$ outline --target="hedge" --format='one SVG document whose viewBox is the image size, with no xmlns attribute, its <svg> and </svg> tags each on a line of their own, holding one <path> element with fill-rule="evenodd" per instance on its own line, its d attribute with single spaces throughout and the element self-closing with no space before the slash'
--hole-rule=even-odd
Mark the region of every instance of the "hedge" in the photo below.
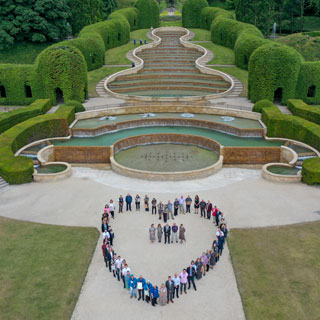
<svg viewBox="0 0 320 320">
<path fill-rule="evenodd" d="M 248 70 L 248 66 L 250 58 L 252 54 L 256 49 L 265 44 L 270 43 L 270 40 L 267 40 L 261 37 L 259 37 L 250 33 L 243 32 L 237 39 L 237 40 L 234 47 L 235 58 L 235 62 L 236 66 L 242 69 Z"/>
<path fill-rule="evenodd" d="M 297 85 L 297 98 L 304 100 L 307 104 L 320 104 L 320 60 L 315 62 L 306 62 L 302 64 Z"/>
<path fill-rule="evenodd" d="M 159 27 L 160 23 L 160 11 L 158 3 L 156 0 L 137 0 L 135 7 L 137 8 L 138 12 L 138 28 L 140 29 L 154 27 L 154 28 Z"/>
<path fill-rule="evenodd" d="M 28 105 L 37 99 L 41 98 L 45 98 L 45 93 L 42 80 L 40 76 L 37 71 L 36 65 L 32 65 L 4 64 L 0 64 L 0 84 L 5 92 L 3 92 L 0 96 L 0 105 Z M 28 97 L 26 93 L 26 86 L 29 86 L 31 89 L 31 97 Z M 4 93 L 5 97 L 1 97 Z"/>
<path fill-rule="evenodd" d="M 234 19 L 234 15 L 229 11 L 220 8 L 214 7 L 206 7 L 201 10 L 200 19 L 200 26 L 203 30 L 204 29 L 210 30 L 212 22 L 219 16 L 221 16 L 225 18 Z"/>
<path fill-rule="evenodd" d="M 28 119 L 45 113 L 50 109 L 51 105 L 49 100 L 48 99 L 45 99 L 41 100 L 37 100 L 27 107 L 21 108 L 8 112 L 6 112 L 0 113 L 0 134 L 17 124 L 24 121 Z"/>
<path fill-rule="evenodd" d="M 268 43 L 255 50 L 251 56 L 249 63 L 248 92 L 248 96 L 251 101 L 256 102 L 262 99 L 274 100 L 276 91 L 282 90 L 281 103 L 285 105 L 289 98 L 294 98 L 296 94 L 296 87 L 302 62 L 302 58 L 297 51 L 290 47 L 275 43 Z"/>
<path fill-rule="evenodd" d="M 79 102 L 75 100 L 70 100 L 65 103 L 69 106 L 75 107 L 75 113 L 82 112 L 86 111 L 85 107 Z"/>
<path fill-rule="evenodd" d="M 105 61 L 105 48 L 104 43 L 101 37 L 98 33 L 91 33 L 84 33 L 81 37 L 66 41 L 60 42 L 56 45 L 61 46 L 73 46 L 80 50 L 84 57 L 87 66 L 87 70 L 90 71 L 99 68 L 103 66 Z"/>
<path fill-rule="evenodd" d="M 51 100 L 53 106 L 56 104 L 56 93 L 58 89 L 62 90 L 64 101 L 73 100 L 83 101 L 86 97 L 87 87 L 87 67 L 83 56 L 79 50 L 72 46 L 63 46 L 53 45 L 41 52 L 36 61 L 38 72 L 42 79 L 45 90 L 45 96 Z"/>
<path fill-rule="evenodd" d="M 138 29 L 139 22 L 138 19 L 138 10 L 135 8 L 125 8 L 115 11 L 109 15 L 108 20 L 113 19 L 125 18 L 128 22 L 130 26 L 130 30 L 132 31 Z"/>
<path fill-rule="evenodd" d="M 263 38 L 261 31 L 253 25 L 226 18 L 222 16 L 218 16 L 212 23 L 210 28 L 211 34 L 211 41 L 217 44 L 234 49 L 235 44 L 239 36 L 243 33 L 257 36 L 258 37 Z"/>
<path fill-rule="evenodd" d="M 203 9 L 204 8 L 209 6 L 207 1 L 205 0 L 185 0 L 183 4 L 182 11 L 182 26 L 188 28 L 199 28 L 201 25 L 201 13 Z"/>
<path fill-rule="evenodd" d="M 54 113 L 42 115 L 29 119 L 16 125 L 0 135 L 0 174 L 9 184 L 18 184 L 30 182 L 32 181 L 33 167 L 33 161 L 29 158 L 21 156 L 15 157 L 14 153 L 25 145 L 37 140 L 59 136 L 67 136 L 69 124 L 74 120 L 74 107 L 63 105 Z"/>
<path fill-rule="evenodd" d="M 302 181 L 310 185 L 320 184 L 320 158 L 310 158 L 312 159 L 307 159 L 303 161 L 302 170 Z"/>
<path fill-rule="evenodd" d="M 288 105 L 288 109 L 295 115 L 304 119 L 315 123 L 319 125 L 320 125 L 320 108 L 318 107 L 308 105 L 301 100 L 289 99 L 287 105 Z"/>
</svg>

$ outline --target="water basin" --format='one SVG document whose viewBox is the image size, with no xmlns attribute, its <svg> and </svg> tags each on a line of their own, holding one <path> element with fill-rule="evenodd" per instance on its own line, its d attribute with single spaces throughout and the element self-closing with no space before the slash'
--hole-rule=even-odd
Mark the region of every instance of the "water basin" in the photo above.
<svg viewBox="0 0 320 320">
<path fill-rule="evenodd" d="M 283 175 L 297 175 L 298 171 L 300 171 L 300 169 L 295 167 L 291 167 L 278 165 L 271 165 L 273 166 L 268 166 L 267 169 L 270 172 L 274 174 Z"/>
<path fill-rule="evenodd" d="M 51 165 L 41 166 L 37 168 L 36 169 L 38 174 L 53 174 L 57 173 L 62 172 L 67 169 L 67 167 L 66 165 L 58 164 L 49 164 Z"/>
</svg>

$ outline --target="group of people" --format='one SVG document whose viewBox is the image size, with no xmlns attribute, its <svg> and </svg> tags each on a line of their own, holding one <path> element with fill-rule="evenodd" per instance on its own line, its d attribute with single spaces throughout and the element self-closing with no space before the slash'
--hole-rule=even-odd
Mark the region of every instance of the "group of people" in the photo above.
<svg viewBox="0 0 320 320">
<path fill-rule="evenodd" d="M 212 270 L 221 257 L 228 232 L 228 228 L 223 215 L 217 207 L 212 205 L 210 201 L 205 202 L 196 196 L 194 200 L 189 196 L 186 199 L 182 196 L 173 202 L 174 213 L 172 219 L 179 213 L 182 214 L 191 213 L 191 204 L 194 203 L 194 213 L 210 220 L 213 216 L 213 222 L 218 226 L 213 243 L 210 249 L 203 253 L 196 260 L 192 260 L 190 264 L 179 273 L 174 273 L 174 276 L 168 276 L 167 280 L 161 284 L 160 288 L 156 285 L 151 284 L 150 280 L 146 280 L 142 275 L 135 277 L 125 259 L 115 253 L 113 249 L 114 234 L 109 224 L 111 218 L 114 219 L 115 205 L 112 199 L 105 207 L 102 217 L 101 231 L 103 240 L 102 249 L 103 257 L 106 267 L 120 283 L 122 280 L 124 289 L 128 290 L 130 298 L 138 298 L 137 300 L 145 301 L 153 306 L 159 305 L 163 306 L 170 303 L 174 303 L 174 299 L 187 292 L 192 286 L 195 291 L 197 290 L 195 280 L 199 280 Z M 153 223 L 149 230 L 149 234 L 151 242 L 155 242 L 157 234 L 158 242 L 162 242 L 162 237 L 164 234 L 164 243 L 177 243 L 179 238 L 181 244 L 185 240 L 185 229 L 182 223 L 179 227 L 174 222 L 171 228 L 167 222 L 163 228 L 160 223 L 156 229 Z M 124 198 L 120 196 L 118 202 L 119 208 L 118 213 L 123 213 L 124 202 L 126 205 L 126 211 L 132 211 L 132 207 L 133 197 L 129 194 Z M 152 208 L 152 214 L 158 214 L 163 216 L 163 211 L 159 210 L 159 206 L 162 202 L 157 205 L 157 201 L 154 197 L 151 202 Z M 136 211 L 140 211 L 141 198 L 136 194 L 135 201 Z M 145 211 L 149 211 L 149 198 L 146 194 L 144 198 L 144 207 Z M 167 202 L 167 209 L 170 201 Z"/>
</svg>

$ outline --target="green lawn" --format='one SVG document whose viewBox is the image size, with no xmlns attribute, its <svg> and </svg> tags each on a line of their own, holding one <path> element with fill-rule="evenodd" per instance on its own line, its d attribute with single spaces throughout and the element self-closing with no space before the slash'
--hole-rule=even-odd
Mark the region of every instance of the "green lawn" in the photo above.
<svg viewBox="0 0 320 320">
<path fill-rule="evenodd" d="M 320 221 L 303 224 L 269 228 L 245 229 L 232 229 L 228 238 L 228 243 L 235 273 L 247 320 L 304 320 L 315 320 L 320 318 L 320 236 Z"/>
<path fill-rule="evenodd" d="M 99 232 L 93 228 L 87 228 L 65 227 L 24 222 L 4 218 L 0 218 L 0 319 L 12 320 L 21 319 L 27 320 L 42 319 L 70 319 L 76 303 L 94 251 L 97 243 Z"/>
<path fill-rule="evenodd" d="M 52 44 L 53 43 L 42 43 L 16 42 L 12 48 L 0 51 L 0 63 L 26 64 L 33 64 L 35 60 L 39 53 Z"/>
<path fill-rule="evenodd" d="M 90 98 L 95 97 L 99 96 L 98 95 L 96 91 L 96 86 L 100 80 L 112 74 L 122 70 L 127 69 L 126 67 L 104 67 L 88 72 L 88 94 Z"/>
<path fill-rule="evenodd" d="M 242 83 L 243 87 L 243 91 L 241 95 L 241 96 L 246 97 L 248 96 L 248 72 L 247 70 L 243 70 L 237 67 L 214 67 L 214 69 L 224 72 L 233 76 L 237 78 Z"/>
<path fill-rule="evenodd" d="M 160 21 L 160 27 L 166 27 L 173 26 L 182 27 L 182 21 Z"/>
<path fill-rule="evenodd" d="M 202 29 L 198 28 L 190 28 L 189 30 L 195 33 L 194 39 L 193 37 L 191 40 L 192 41 L 211 41 L 211 34 L 209 30 Z"/>
<path fill-rule="evenodd" d="M 235 58 L 234 51 L 231 49 L 226 47 L 220 46 L 211 42 L 207 42 L 209 43 L 200 43 L 200 45 L 212 51 L 214 55 L 214 59 L 209 62 L 209 64 L 218 64 L 233 65 L 235 62 Z"/>
</svg>

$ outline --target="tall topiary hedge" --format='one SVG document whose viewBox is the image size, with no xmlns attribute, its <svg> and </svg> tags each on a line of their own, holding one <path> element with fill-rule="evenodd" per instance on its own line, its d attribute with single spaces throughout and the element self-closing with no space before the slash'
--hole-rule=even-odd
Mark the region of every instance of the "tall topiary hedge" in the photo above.
<svg viewBox="0 0 320 320">
<path fill-rule="evenodd" d="M 303 161 L 302 170 L 302 181 L 310 185 L 319 185 L 320 183 L 320 158 L 313 158 L 311 159 L 307 159 Z"/>
<path fill-rule="evenodd" d="M 210 29 L 211 33 L 211 40 L 215 43 L 233 49 L 238 38 L 242 33 L 253 35 L 263 38 L 263 36 L 260 30 L 254 26 L 250 24 L 244 23 L 234 20 L 225 18 L 222 16 L 218 16 L 213 22 Z"/>
<path fill-rule="evenodd" d="M 316 106 L 310 106 L 305 103 L 301 100 L 291 99 L 289 99 L 287 105 L 288 105 L 288 109 L 295 115 L 304 119 L 315 123 L 319 125 L 320 125 L 320 108 Z"/>
<path fill-rule="evenodd" d="M 287 46 L 272 43 L 263 45 L 253 52 L 249 62 L 248 93 L 249 99 L 254 102 L 263 99 L 274 100 L 276 94 L 281 96 L 281 103 L 285 104 L 289 98 L 295 98 L 296 94 L 296 87 L 298 80 L 302 59 L 298 52 L 292 48 Z"/>
<path fill-rule="evenodd" d="M 7 112 L 0 113 L 0 134 L 7 130 L 13 126 L 28 119 L 45 113 L 50 109 L 51 105 L 49 100 L 48 99 L 44 99 L 40 100 L 40 99 L 33 102 L 30 106 L 22 108 L 21 108 Z"/>
<path fill-rule="evenodd" d="M 4 64 L 0 64 L 0 85 L 3 91 L 0 96 L 0 105 L 25 105 L 31 103 L 37 99 L 41 98 L 45 98 L 45 93 L 42 80 L 40 76 L 37 72 L 36 65 L 32 65 Z M 26 86 L 30 87 L 31 91 L 31 95 L 27 96 Z"/>
<path fill-rule="evenodd" d="M 234 14 L 229 11 L 220 8 L 214 7 L 205 7 L 201 10 L 200 19 L 200 27 L 204 29 L 210 30 L 212 22 L 219 16 L 230 19 L 234 19 Z"/>
<path fill-rule="evenodd" d="M 125 18 L 129 23 L 131 32 L 132 31 L 138 29 L 139 22 L 138 19 L 138 10 L 135 8 L 125 8 L 118 10 L 109 15 L 108 19 L 114 19 Z"/>
<path fill-rule="evenodd" d="M 41 52 L 37 59 L 37 70 L 43 82 L 45 90 L 45 97 L 48 97 L 54 106 L 56 103 L 57 90 L 62 90 L 64 101 L 73 100 L 83 101 L 86 97 L 87 87 L 87 70 L 86 63 L 83 56 L 79 50 L 72 46 L 62 46 L 54 45 Z"/>
<path fill-rule="evenodd" d="M 156 0 L 137 0 L 135 7 L 137 8 L 138 12 L 138 29 L 143 29 L 152 27 L 155 28 L 159 27 L 160 23 L 160 11 L 158 3 Z"/>
<path fill-rule="evenodd" d="M 315 62 L 307 62 L 303 63 L 301 67 L 298 81 L 296 90 L 297 92 L 296 97 L 303 100 L 309 104 L 320 104 L 320 60 Z"/>
<path fill-rule="evenodd" d="M 183 27 L 190 28 L 199 28 L 201 25 L 201 12 L 203 8 L 208 7 L 208 2 L 205 0 L 185 0 L 183 4 L 182 11 L 182 23 Z"/>
<path fill-rule="evenodd" d="M 265 44 L 270 42 L 270 40 L 267 40 L 262 37 L 259 37 L 250 33 L 242 32 L 240 36 L 238 37 L 234 47 L 235 59 L 235 63 L 237 67 L 247 70 L 248 68 L 249 61 L 252 54 L 256 49 Z"/>
<path fill-rule="evenodd" d="M 59 136 L 64 136 L 68 134 L 68 127 L 74 118 L 74 107 L 66 106 L 60 106 L 56 113 L 42 115 L 29 119 L 14 126 L 2 134 L 0 136 L 0 174 L 9 184 L 18 184 L 30 182 L 32 181 L 33 167 L 33 162 L 31 159 L 21 156 L 17 157 L 13 156 L 15 152 L 25 145 L 37 140 Z"/>
</svg>

